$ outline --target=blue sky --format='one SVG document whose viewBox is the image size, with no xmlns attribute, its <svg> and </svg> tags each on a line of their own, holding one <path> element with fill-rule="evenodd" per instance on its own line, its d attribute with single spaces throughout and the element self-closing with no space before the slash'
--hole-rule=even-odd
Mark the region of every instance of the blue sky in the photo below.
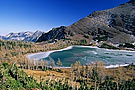
<svg viewBox="0 0 135 90">
<path fill-rule="evenodd" d="M 63 25 L 67 26 L 77 21 L 82 18 L 87 16 L 94 11 L 107 9 L 112 8 L 119 5 L 119 4 L 127 2 L 129 0 L 0 0 L 0 35 L 4 35 L 9 33 L 10 32 L 16 32 L 29 31 L 33 31 L 40 30 L 45 32 L 49 30 L 54 27 L 57 27 Z"/>
</svg>

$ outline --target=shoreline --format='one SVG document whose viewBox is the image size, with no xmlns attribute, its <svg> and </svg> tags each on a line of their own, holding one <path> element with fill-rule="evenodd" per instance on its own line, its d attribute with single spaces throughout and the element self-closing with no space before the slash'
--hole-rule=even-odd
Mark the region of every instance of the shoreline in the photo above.
<svg viewBox="0 0 135 90">
<path fill-rule="evenodd" d="M 37 60 L 48 57 L 51 53 L 57 52 L 60 51 L 69 50 L 73 48 L 74 47 L 83 47 L 90 48 L 103 49 L 109 51 L 114 51 L 127 52 L 135 52 L 135 51 L 123 50 L 116 50 L 110 49 L 100 48 L 96 46 L 86 46 L 72 45 L 74 46 L 69 46 L 66 48 L 61 49 L 57 50 L 53 50 L 45 52 L 34 53 L 26 55 L 27 58 L 31 60 L 32 59 Z M 121 67 L 127 66 L 131 64 L 118 64 L 114 65 L 104 66 L 106 68 L 116 68 L 120 66 Z M 59 68 L 72 68 L 70 67 L 56 67 Z M 39 56 L 40 54 L 40 58 Z"/>
<path fill-rule="evenodd" d="M 34 58 L 30 58 L 36 55 L 41 55 L 40 58 L 37 58 L 33 60 L 38 60 L 36 59 L 40 60 L 39 59 L 48 57 L 51 53 L 60 51 L 69 50 L 73 48 L 73 46 L 69 46 L 69 47 L 57 50 L 53 50 L 45 52 L 34 53 L 26 55 L 26 56 L 28 59 L 32 59 Z"/>
<path fill-rule="evenodd" d="M 129 64 L 118 64 L 114 65 L 104 66 L 104 68 L 109 69 L 121 67 L 125 67 L 131 65 Z M 72 67 L 56 67 L 54 68 L 66 69 L 70 69 Z"/>
</svg>

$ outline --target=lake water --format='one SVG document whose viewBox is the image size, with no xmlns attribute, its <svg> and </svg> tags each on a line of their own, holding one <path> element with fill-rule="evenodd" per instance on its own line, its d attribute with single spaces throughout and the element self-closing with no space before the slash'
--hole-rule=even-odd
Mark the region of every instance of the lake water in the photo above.
<svg viewBox="0 0 135 90">
<path fill-rule="evenodd" d="M 53 58 L 55 61 L 56 63 L 59 57 L 60 59 L 63 64 L 63 66 L 67 67 L 74 63 L 76 62 L 74 61 L 80 61 L 82 65 L 83 64 L 89 63 L 90 64 L 97 61 L 101 61 L 104 62 L 104 63 L 106 66 L 111 65 L 122 64 L 129 63 L 127 64 L 135 63 L 135 52 L 131 51 L 127 51 L 113 50 L 101 49 L 97 48 L 85 47 L 80 47 L 76 46 L 72 47 L 72 49 L 65 50 L 59 51 L 54 52 L 49 54 L 47 57 L 43 58 L 44 60 L 48 60 L 49 62 L 49 56 Z"/>
<path fill-rule="evenodd" d="M 104 62 L 105 66 L 114 65 L 118 64 L 117 65 L 121 64 L 122 65 L 126 63 L 130 64 L 133 63 L 135 64 L 135 52 L 133 51 L 116 50 L 111 50 L 99 48 L 91 47 L 74 46 L 70 47 L 69 47 L 65 49 L 52 51 L 47 52 L 37 53 L 29 55 L 28 56 L 29 59 L 41 60 L 42 59 L 50 61 L 49 58 L 49 56 L 53 58 L 55 61 L 56 63 L 59 57 L 64 67 L 69 67 L 69 66 L 77 61 L 80 61 L 82 65 L 83 64 L 90 64 L 97 61 L 101 61 Z"/>
</svg>

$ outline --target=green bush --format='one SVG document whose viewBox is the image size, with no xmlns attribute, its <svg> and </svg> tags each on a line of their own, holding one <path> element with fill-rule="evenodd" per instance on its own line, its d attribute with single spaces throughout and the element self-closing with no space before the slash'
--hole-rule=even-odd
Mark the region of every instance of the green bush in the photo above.
<svg viewBox="0 0 135 90">
<path fill-rule="evenodd" d="M 135 48 L 135 46 L 129 43 L 124 43 L 126 44 L 122 47 L 131 48 Z"/>
<path fill-rule="evenodd" d="M 80 44 L 83 45 L 87 44 L 87 41 L 85 39 L 81 39 L 83 40 L 80 40 Z"/>
<path fill-rule="evenodd" d="M 88 35 L 84 35 L 85 38 L 88 39 L 89 39 L 89 36 Z"/>
<path fill-rule="evenodd" d="M 100 48 L 113 49 L 120 49 L 114 46 L 106 43 L 105 43 L 103 43 L 100 47 Z"/>
<path fill-rule="evenodd" d="M 4 89 L 8 90 L 6 89 L 13 90 L 19 90 L 17 89 L 22 90 L 23 88 L 28 89 L 35 88 L 39 88 L 39 85 L 36 80 L 33 79 L 33 77 L 28 77 L 25 72 L 24 73 L 21 69 L 20 71 L 15 64 L 11 65 L 13 64 L 10 65 L 6 63 L 2 63 L 4 64 L 0 64 L 0 73 L 1 71 L 0 76 L 0 89 L 2 89 L 6 90 Z"/>
</svg>

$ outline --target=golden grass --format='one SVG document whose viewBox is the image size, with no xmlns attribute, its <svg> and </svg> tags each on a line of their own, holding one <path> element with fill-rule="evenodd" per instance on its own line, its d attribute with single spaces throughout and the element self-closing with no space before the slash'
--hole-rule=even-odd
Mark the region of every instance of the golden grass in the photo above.
<svg viewBox="0 0 135 90">
<path fill-rule="evenodd" d="M 37 81 L 40 81 L 40 77 L 41 77 L 45 80 L 52 80 L 59 79 L 57 80 L 61 79 L 65 79 L 64 78 L 70 79 L 71 78 L 70 75 L 70 68 L 62 68 L 61 70 L 64 72 L 62 73 L 54 71 L 48 71 L 50 70 L 45 71 L 31 70 L 25 70 L 24 68 L 24 72 L 26 72 L 29 76 L 33 76 Z M 132 79 L 133 77 L 131 76 L 135 76 L 135 70 L 131 71 L 133 70 L 129 70 L 126 68 L 121 67 L 121 68 L 108 69 L 104 69 L 104 74 L 109 76 L 113 76 L 115 78 L 119 78 L 117 77 L 124 78 L 126 80 Z"/>
<path fill-rule="evenodd" d="M 24 72 L 28 73 L 27 74 L 27 75 L 32 76 L 39 82 L 41 77 L 42 79 L 47 80 L 53 80 L 58 79 L 59 80 L 60 79 L 69 78 L 69 73 L 65 73 L 65 71 L 62 73 L 54 71 L 48 71 L 50 70 L 45 71 L 31 70 L 25 70 L 24 68 Z"/>
</svg>

